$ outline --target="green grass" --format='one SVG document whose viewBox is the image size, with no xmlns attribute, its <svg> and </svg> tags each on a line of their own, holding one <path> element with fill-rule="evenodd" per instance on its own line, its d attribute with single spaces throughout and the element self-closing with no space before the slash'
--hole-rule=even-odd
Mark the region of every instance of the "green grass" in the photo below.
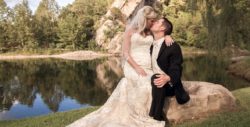
<svg viewBox="0 0 250 127">
<path fill-rule="evenodd" d="M 249 88 L 245 88 L 233 91 L 234 96 L 237 98 L 238 106 L 239 104 L 239 110 L 232 112 L 228 112 L 210 116 L 210 117 L 204 120 L 195 121 L 182 123 L 182 124 L 173 125 L 171 126 L 182 127 L 248 127 L 250 124 L 250 86 Z M 94 111 L 100 107 L 94 107 L 92 108 L 91 108 L 76 110 L 65 112 L 51 114 L 49 115 L 30 118 L 18 120 L 5 121 L 1 121 L 0 123 L 0 127 L 62 127 L 67 125 L 80 118 L 93 111 Z"/>
<path fill-rule="evenodd" d="M 83 109 L 70 111 L 66 112 L 61 112 L 48 115 L 36 117 L 23 119 L 19 120 L 3 121 L 0 122 L 0 127 L 63 127 L 82 117 L 91 112 L 99 108 L 100 107 L 93 107 L 91 108 Z"/>
</svg>

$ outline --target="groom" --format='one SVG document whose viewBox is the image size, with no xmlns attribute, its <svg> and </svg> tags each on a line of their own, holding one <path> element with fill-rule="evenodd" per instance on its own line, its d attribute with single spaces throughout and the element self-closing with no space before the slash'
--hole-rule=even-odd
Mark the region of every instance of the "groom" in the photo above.
<svg viewBox="0 0 250 127">
<path fill-rule="evenodd" d="M 152 25 L 151 30 L 154 36 L 155 41 L 154 42 L 150 49 L 150 51 L 152 59 L 152 65 L 154 74 L 151 79 L 152 89 L 152 102 L 149 115 L 155 119 L 158 120 L 166 120 L 166 116 L 164 112 L 163 113 L 163 108 L 166 95 L 167 96 L 175 96 L 177 101 L 179 104 L 183 104 L 189 101 L 190 98 L 188 94 L 184 89 L 181 81 L 182 69 L 182 65 L 183 59 L 181 50 L 180 46 L 176 43 L 171 44 L 173 45 L 167 47 L 164 41 L 164 36 L 166 35 L 170 35 L 172 32 L 173 27 L 171 22 L 167 19 L 166 18 L 162 18 L 154 22 L 153 27 Z"/>
</svg>

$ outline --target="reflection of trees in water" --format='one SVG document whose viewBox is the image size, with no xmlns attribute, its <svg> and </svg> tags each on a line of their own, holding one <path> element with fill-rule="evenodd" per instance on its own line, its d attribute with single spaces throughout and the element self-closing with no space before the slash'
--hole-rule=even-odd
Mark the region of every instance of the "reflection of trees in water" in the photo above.
<svg viewBox="0 0 250 127">
<path fill-rule="evenodd" d="M 114 84 L 117 83 L 122 72 L 118 66 L 119 63 L 116 58 L 112 58 L 108 60 L 104 59 L 89 61 L 78 61 L 56 60 L 52 59 L 40 60 L 36 60 L 8 61 L 0 61 L 0 101 L 1 101 L 0 105 L 1 109 L 5 109 L 9 110 L 15 100 L 24 105 L 32 106 L 37 94 L 39 93 L 44 101 L 52 111 L 56 112 L 59 108 L 61 102 L 65 97 L 69 97 L 77 100 L 80 104 L 100 105 L 104 103 L 108 97 L 110 92 L 114 88 Z M 103 74 L 103 78 L 100 78 L 99 74 Z M 107 80 L 107 82 L 101 79 Z M 106 84 L 109 87 L 105 87 Z"/>
<path fill-rule="evenodd" d="M 13 102 L 11 101 L 13 101 L 12 98 L 14 98 L 7 95 L 9 94 L 5 92 L 3 86 L 0 86 L 0 104 L 1 102 L 0 107 L 0 111 L 3 112 L 1 111 L 9 110 L 11 107 Z"/>
<path fill-rule="evenodd" d="M 231 90 L 244 87 L 249 86 L 249 84 L 243 80 L 240 79 L 236 77 L 229 75 L 226 71 L 226 66 L 227 68 L 229 62 L 224 58 L 220 56 L 208 55 L 203 55 L 201 56 L 191 57 L 185 58 L 183 66 L 183 74 L 182 79 L 185 80 L 189 80 L 204 81 L 216 83 L 223 85 L 227 88 Z"/>
<path fill-rule="evenodd" d="M 0 88 L 0 99 L 1 105 L 0 103 L 1 108 L 0 111 L 9 110 L 15 101 L 17 101 L 23 104 L 25 104 L 29 106 L 32 106 L 35 98 L 35 89 L 30 88 L 26 86 L 22 86 L 20 83 L 19 78 L 17 76 L 13 76 L 15 77 L 11 79 L 5 84 L 2 84 Z"/>
<path fill-rule="evenodd" d="M 0 61 L 0 111 L 9 110 L 15 101 L 17 101 L 22 104 L 32 107 L 33 103 L 36 98 L 36 94 L 40 94 L 45 104 L 47 104 L 50 109 L 55 112 L 59 109 L 60 104 L 65 97 L 69 97 L 76 100 L 81 104 L 102 105 L 107 99 L 123 75 L 119 58 L 110 58 L 106 59 L 102 59 L 90 61 L 80 61 L 58 60 L 53 59 L 35 60 L 8 61 L 10 62 Z M 205 81 L 223 84 L 231 90 L 247 86 L 242 80 L 240 80 L 227 74 L 225 70 L 227 66 L 227 62 L 216 56 L 197 56 L 195 57 L 186 57 L 183 66 L 183 80 L 196 80 Z"/>
<path fill-rule="evenodd" d="M 108 92 L 108 95 L 111 95 L 112 92 L 119 81 L 123 74 L 123 72 L 121 66 L 121 62 L 120 58 L 116 57 L 111 57 L 113 58 L 109 58 L 108 60 L 101 64 L 97 66 L 97 70 L 96 68 L 98 81 L 97 85 L 100 85 L 104 90 Z"/>
</svg>

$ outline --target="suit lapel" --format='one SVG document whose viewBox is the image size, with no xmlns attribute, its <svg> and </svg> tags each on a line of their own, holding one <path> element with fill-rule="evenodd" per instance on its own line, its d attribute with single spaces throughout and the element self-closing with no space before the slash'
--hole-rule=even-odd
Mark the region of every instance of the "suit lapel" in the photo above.
<svg viewBox="0 0 250 127">
<path fill-rule="evenodd" d="M 159 59 L 159 58 L 162 54 L 166 47 L 165 41 L 164 41 L 161 46 L 157 59 Z"/>
</svg>

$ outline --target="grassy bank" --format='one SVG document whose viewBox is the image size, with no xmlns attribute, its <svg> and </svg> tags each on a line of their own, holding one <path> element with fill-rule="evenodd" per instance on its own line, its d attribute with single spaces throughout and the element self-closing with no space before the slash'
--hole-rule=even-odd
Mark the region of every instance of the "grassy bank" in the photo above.
<svg viewBox="0 0 250 127">
<path fill-rule="evenodd" d="M 221 127 L 225 126 L 230 127 L 245 127 L 250 125 L 250 88 L 243 88 L 245 89 L 241 89 L 234 91 L 233 92 L 234 96 L 238 99 L 238 103 L 242 106 L 238 112 L 233 112 L 223 113 L 212 116 L 205 120 L 204 121 L 188 122 L 176 125 L 172 125 L 174 126 L 181 127 Z M 67 125 L 93 111 L 99 108 L 100 107 L 95 107 L 91 108 L 83 109 L 71 111 L 66 112 L 56 113 L 50 115 L 24 119 L 19 120 L 5 121 L 1 121 L 0 123 L 0 127 L 61 127 Z"/>
<path fill-rule="evenodd" d="M 243 59 L 231 64 L 228 68 L 229 72 L 237 76 L 239 76 L 246 79 L 250 81 L 250 58 L 245 58 L 247 59 Z"/>
<path fill-rule="evenodd" d="M 100 107 L 94 107 L 90 108 L 84 109 L 70 111 L 66 112 L 61 112 L 48 115 L 36 117 L 23 119 L 19 120 L 3 121 L 0 122 L 0 127 L 63 127 L 82 117 L 99 108 Z"/>
</svg>

